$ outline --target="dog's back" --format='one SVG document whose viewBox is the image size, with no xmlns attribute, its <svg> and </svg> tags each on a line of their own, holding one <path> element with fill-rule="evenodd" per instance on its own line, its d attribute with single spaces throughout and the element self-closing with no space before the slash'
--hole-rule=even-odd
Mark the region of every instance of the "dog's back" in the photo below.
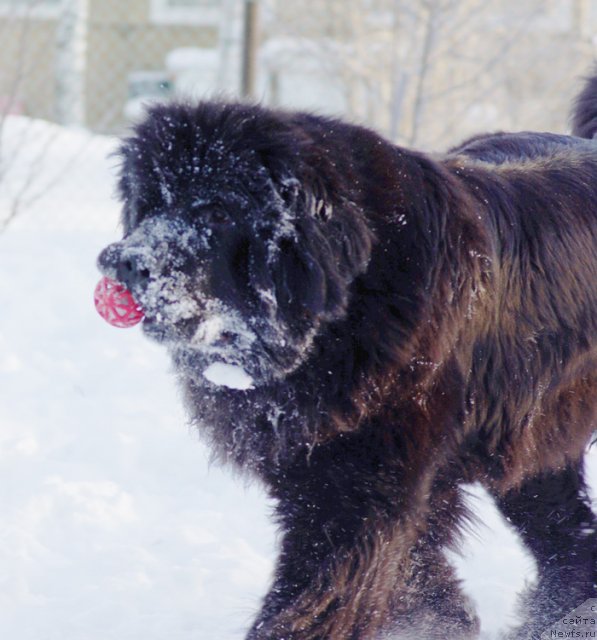
<svg viewBox="0 0 597 640">
<path fill-rule="evenodd" d="M 572 128 L 573 135 L 583 138 L 592 139 L 597 135 L 597 69 L 594 75 L 587 78 L 583 89 L 575 100 L 571 118 Z"/>
<path fill-rule="evenodd" d="M 530 132 L 526 131 L 518 133 L 499 132 L 479 135 L 470 138 L 449 151 L 449 155 L 464 155 L 468 157 L 495 164 L 510 162 L 517 162 L 551 156 L 568 148 L 578 148 L 584 146 L 588 149 L 594 149 L 593 144 L 585 141 L 593 140 L 597 133 L 597 69 L 595 75 L 588 77 L 582 90 L 574 101 L 571 115 L 572 135 Z"/>
<path fill-rule="evenodd" d="M 568 150 L 575 151 L 584 147 L 589 152 L 593 152 L 596 148 L 593 143 L 573 136 L 559 134 L 530 132 L 516 133 L 500 132 L 476 136 L 451 149 L 448 155 L 464 155 L 470 158 L 493 164 L 516 163 L 550 157 Z"/>
</svg>

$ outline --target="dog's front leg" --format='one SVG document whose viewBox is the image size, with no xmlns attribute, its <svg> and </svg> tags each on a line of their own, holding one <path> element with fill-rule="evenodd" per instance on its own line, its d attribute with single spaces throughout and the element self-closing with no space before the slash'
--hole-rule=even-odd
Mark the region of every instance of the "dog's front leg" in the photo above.
<svg viewBox="0 0 597 640">
<path fill-rule="evenodd" d="M 415 567 L 412 551 L 424 534 L 428 517 L 428 492 L 419 488 L 429 485 L 427 475 L 433 473 L 429 465 L 418 473 L 402 473 L 399 466 L 388 468 L 363 453 L 367 451 L 366 442 L 347 440 L 316 450 L 301 463 L 272 480 L 273 494 L 278 502 L 277 515 L 282 531 L 281 549 L 272 587 L 264 602 L 262 610 L 248 635 L 248 640 L 374 640 L 396 620 L 396 615 L 414 606 L 408 594 Z"/>
<path fill-rule="evenodd" d="M 283 533 L 280 552 L 272 587 L 246 640 L 371 640 L 408 637 L 413 629 L 427 640 L 446 637 L 470 640 L 478 635 L 478 622 L 451 569 L 443 556 L 443 548 L 452 542 L 463 512 L 460 491 L 452 481 L 438 479 L 437 456 L 422 456 L 419 462 L 393 464 L 367 454 L 368 444 L 355 435 L 315 451 L 305 461 L 271 479 L 273 496 L 278 500 L 277 515 Z"/>
<path fill-rule="evenodd" d="M 343 531 L 332 531 L 329 523 L 320 528 L 317 515 L 311 518 L 307 516 L 284 536 L 273 585 L 265 600 L 262 610 L 248 636 L 248 640 L 366 640 L 376 638 L 392 616 L 392 609 L 396 593 L 409 571 L 408 551 L 413 534 L 384 522 L 363 518 L 358 531 L 354 523 L 337 523 Z"/>
</svg>

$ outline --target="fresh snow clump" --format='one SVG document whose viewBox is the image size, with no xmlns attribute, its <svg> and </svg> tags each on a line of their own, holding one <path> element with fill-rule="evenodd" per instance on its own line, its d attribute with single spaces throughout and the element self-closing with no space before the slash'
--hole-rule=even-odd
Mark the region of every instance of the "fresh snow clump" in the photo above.
<svg viewBox="0 0 597 640">
<path fill-rule="evenodd" d="M 220 362 L 216 362 L 207 367 L 203 372 L 203 376 L 209 381 L 219 386 L 225 386 L 229 388 L 240 390 L 247 390 L 253 388 L 253 380 L 241 367 Z"/>
</svg>

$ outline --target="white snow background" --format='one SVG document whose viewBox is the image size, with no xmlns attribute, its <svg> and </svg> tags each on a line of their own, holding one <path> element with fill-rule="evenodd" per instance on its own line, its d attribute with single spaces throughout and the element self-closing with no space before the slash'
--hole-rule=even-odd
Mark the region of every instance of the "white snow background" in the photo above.
<svg viewBox="0 0 597 640">
<path fill-rule="evenodd" d="M 92 297 L 99 276 L 94 263 L 99 250 L 119 237 L 118 204 L 113 197 L 117 161 L 110 156 L 115 140 L 12 116 L 4 124 L 0 161 L 0 220 L 5 218 L 15 197 L 28 185 L 20 213 L 0 238 L 0 639 L 13 640 L 241 640 L 269 580 L 275 555 L 276 532 L 267 517 L 272 508 L 258 487 L 249 485 L 208 463 L 209 453 L 186 423 L 166 352 L 143 337 L 139 329 L 112 329 L 94 311 Z M 511 622 L 515 594 L 532 574 L 532 564 L 482 492 L 474 487 L 471 501 L 480 521 L 456 561 L 467 591 L 478 604 L 486 639 Z M 597 486 L 597 454 L 588 454 L 592 487 Z"/>
</svg>

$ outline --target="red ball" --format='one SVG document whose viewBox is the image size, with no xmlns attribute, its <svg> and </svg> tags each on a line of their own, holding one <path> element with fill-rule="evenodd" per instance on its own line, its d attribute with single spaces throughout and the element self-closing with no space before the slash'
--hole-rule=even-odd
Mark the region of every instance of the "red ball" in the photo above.
<svg viewBox="0 0 597 640">
<path fill-rule="evenodd" d="M 138 305 L 129 291 L 120 283 L 107 277 L 103 277 L 96 286 L 94 294 L 94 302 L 99 315 L 111 325 L 120 328 L 128 328 L 137 324 L 143 319 L 144 315 L 143 309 Z"/>
</svg>

